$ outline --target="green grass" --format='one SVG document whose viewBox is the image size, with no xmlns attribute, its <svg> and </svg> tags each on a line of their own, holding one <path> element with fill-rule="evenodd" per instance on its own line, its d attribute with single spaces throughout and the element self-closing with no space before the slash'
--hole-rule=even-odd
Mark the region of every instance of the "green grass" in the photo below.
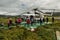
<svg viewBox="0 0 60 40">
<path fill-rule="evenodd" d="M 0 40 L 55 40 L 55 34 L 54 30 L 50 29 L 50 30 L 46 28 L 42 27 L 37 28 L 35 32 L 32 32 L 22 27 L 16 27 L 9 30 L 1 29 L 0 30 L 0 38 L 3 38 L 1 39 Z"/>
<path fill-rule="evenodd" d="M 13 27 L 9 29 L 1 29 L 0 27 L 0 40 L 56 40 L 55 34 L 55 30 L 56 30 L 60 31 L 60 20 L 54 20 L 56 21 L 52 24 L 41 26 L 40 26 L 37 28 L 36 28 L 34 32 L 32 32 L 29 30 L 28 30 L 24 27 L 19 26 L 17 27 Z M 1 17 L 0 19 L 2 19 L 0 21 L 4 22 L 6 26 L 7 24 L 7 20 L 9 19 Z M 50 23 L 51 21 L 51 19 L 49 18 Z M 14 19 L 13 20 L 14 22 Z"/>
</svg>

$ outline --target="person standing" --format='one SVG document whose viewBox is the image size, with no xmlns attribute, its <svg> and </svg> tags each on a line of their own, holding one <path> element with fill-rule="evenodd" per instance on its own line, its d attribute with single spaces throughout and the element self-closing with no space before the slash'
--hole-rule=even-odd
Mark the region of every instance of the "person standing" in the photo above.
<svg viewBox="0 0 60 40">
<path fill-rule="evenodd" d="M 43 21 L 41 17 L 40 19 L 40 23 L 41 25 Z"/>
<path fill-rule="evenodd" d="M 46 22 L 48 22 L 48 17 L 46 17 Z"/>
<path fill-rule="evenodd" d="M 12 22 L 12 18 L 9 18 L 8 21 L 8 27 L 12 25 L 13 23 Z"/>
<path fill-rule="evenodd" d="M 26 20 L 27 25 L 29 26 L 31 22 L 29 18 Z"/>
<path fill-rule="evenodd" d="M 54 17 L 52 17 L 52 22 L 54 22 Z"/>
<path fill-rule="evenodd" d="M 22 20 L 21 18 L 18 18 L 17 21 L 18 24 L 21 24 Z"/>
<path fill-rule="evenodd" d="M 45 18 L 43 18 L 43 22 L 45 22 Z"/>
<path fill-rule="evenodd" d="M 31 22 L 31 27 L 34 23 L 34 18 L 31 14 L 30 18 Z"/>
<path fill-rule="evenodd" d="M 17 20 L 17 18 L 15 18 L 15 22 L 16 26 L 18 25 Z"/>
</svg>

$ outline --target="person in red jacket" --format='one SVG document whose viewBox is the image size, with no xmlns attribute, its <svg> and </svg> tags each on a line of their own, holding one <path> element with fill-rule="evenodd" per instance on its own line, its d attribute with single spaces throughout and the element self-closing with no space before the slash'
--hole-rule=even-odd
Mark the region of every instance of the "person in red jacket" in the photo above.
<svg viewBox="0 0 60 40">
<path fill-rule="evenodd" d="M 17 21 L 18 24 L 21 24 L 22 20 L 21 18 L 18 18 Z"/>
<path fill-rule="evenodd" d="M 31 22 L 30 19 L 27 19 L 26 24 L 27 22 L 28 27 Z"/>
</svg>

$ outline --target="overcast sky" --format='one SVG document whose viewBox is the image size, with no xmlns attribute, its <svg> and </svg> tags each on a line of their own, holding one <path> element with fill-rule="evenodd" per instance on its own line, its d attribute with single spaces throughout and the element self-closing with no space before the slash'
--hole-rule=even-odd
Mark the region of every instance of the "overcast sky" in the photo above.
<svg viewBox="0 0 60 40">
<path fill-rule="evenodd" d="M 60 0 L 0 0 L 0 11 L 15 12 L 20 13 L 21 13 L 26 10 L 36 7 L 41 8 L 54 9 L 60 9 Z"/>
</svg>

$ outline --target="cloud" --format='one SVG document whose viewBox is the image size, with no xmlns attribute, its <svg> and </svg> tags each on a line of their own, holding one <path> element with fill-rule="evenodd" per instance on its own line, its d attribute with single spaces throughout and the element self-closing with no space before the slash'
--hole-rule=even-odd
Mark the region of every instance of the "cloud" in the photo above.
<svg viewBox="0 0 60 40">
<path fill-rule="evenodd" d="M 53 9 L 51 8 L 56 9 L 60 9 L 60 5 L 59 7 L 60 3 L 60 0 L 0 0 L 0 11 L 5 11 L 13 13 L 21 13 L 25 11 L 29 11 L 27 10 L 31 9 L 35 7 L 42 8 Z"/>
</svg>

